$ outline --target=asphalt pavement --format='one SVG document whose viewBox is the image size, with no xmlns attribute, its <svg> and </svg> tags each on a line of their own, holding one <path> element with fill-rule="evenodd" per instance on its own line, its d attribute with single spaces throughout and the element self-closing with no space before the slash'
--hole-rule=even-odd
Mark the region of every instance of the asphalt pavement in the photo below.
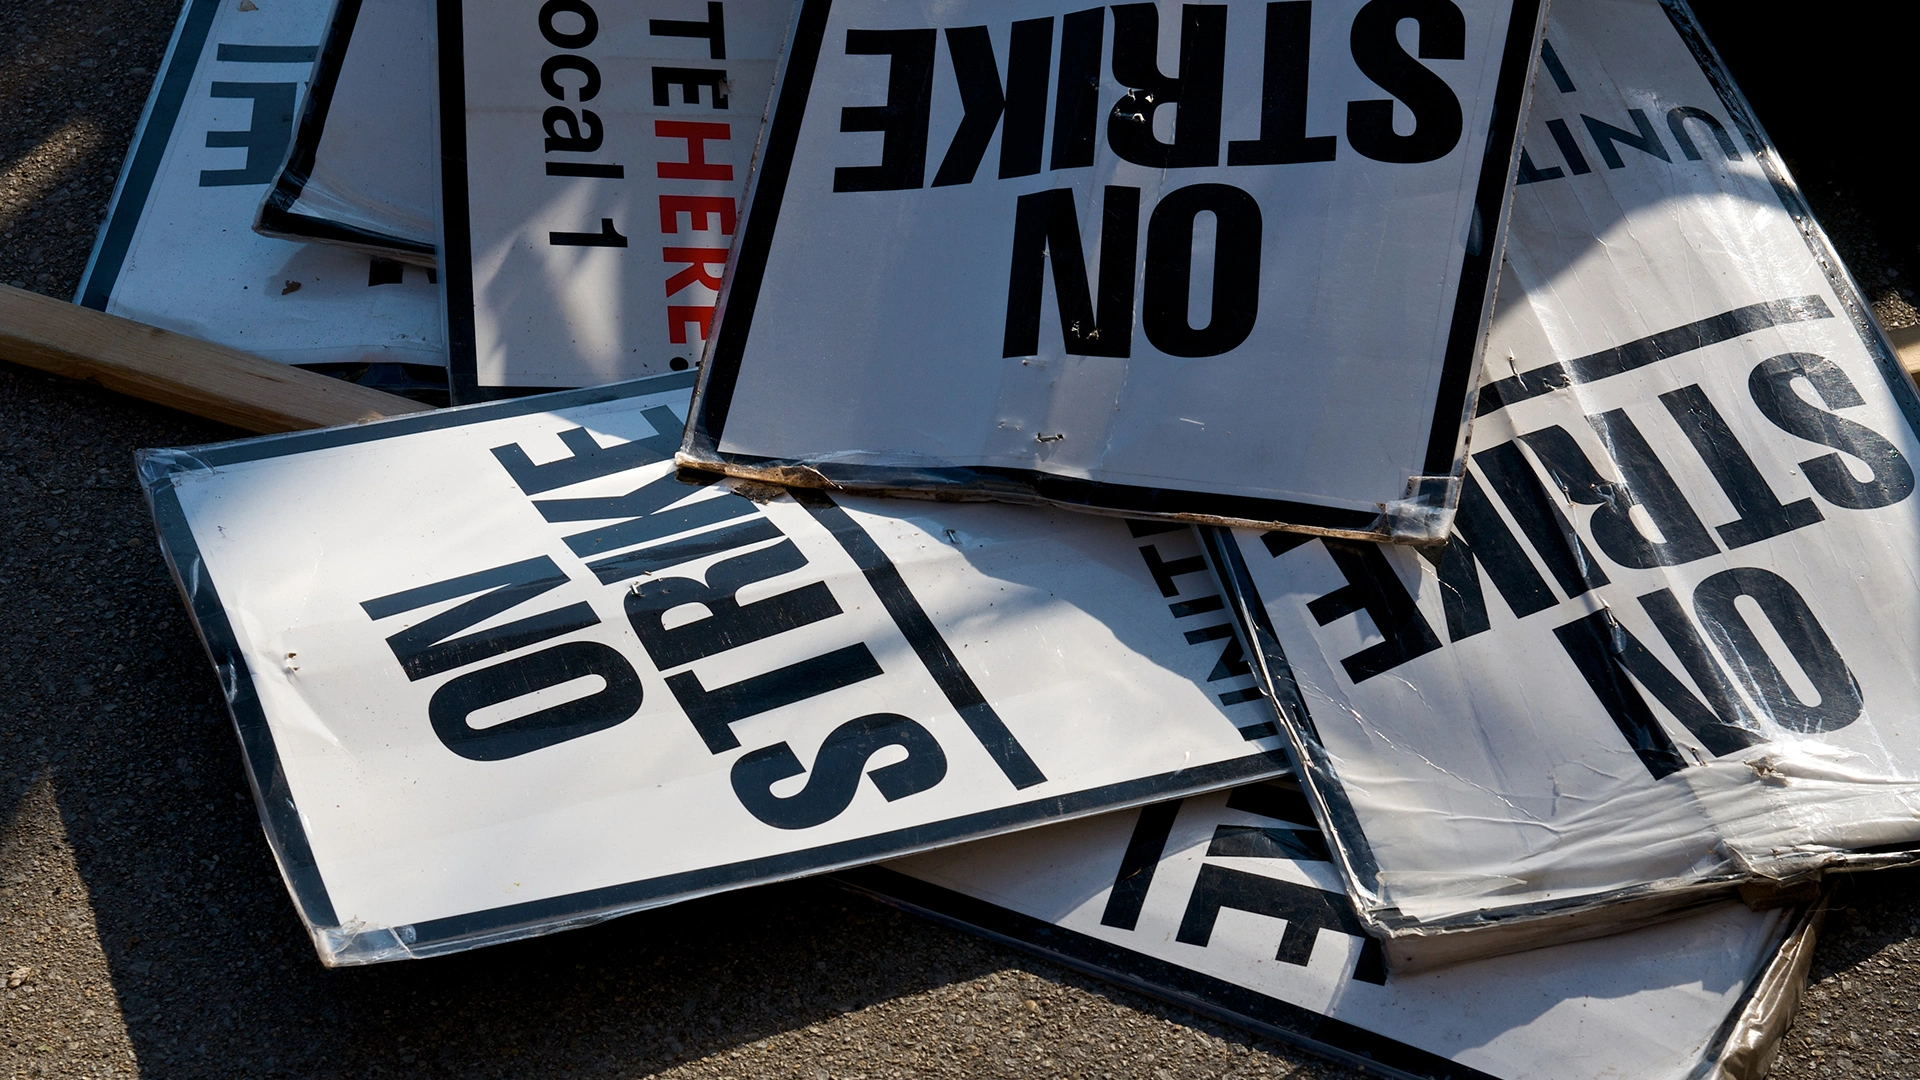
<svg viewBox="0 0 1920 1080">
<path fill-rule="evenodd" d="M 316 962 L 262 839 L 217 685 L 161 560 L 131 466 L 136 448 L 212 442 L 235 432 L 92 388 L 0 364 L 0 1077 L 850 1077 L 941 1075 L 1133 1077 L 1349 1077 L 1356 1073 L 814 881 L 752 889 L 553 936 L 431 961 L 328 972 Z M 0 281 L 64 298 L 72 295 L 178 8 L 172 0 L 0 0 Z M 1787 29 L 1787 4 L 1711 2 L 1702 11 L 1884 322 L 1919 323 L 1920 250 L 1883 165 L 1910 97 L 1873 108 L 1846 104 L 1875 60 L 1858 40 L 1830 64 L 1804 21 Z M 1897 871 L 1856 878 L 1831 919 L 1776 1076 L 1920 1076 L 1920 875 Z"/>
</svg>

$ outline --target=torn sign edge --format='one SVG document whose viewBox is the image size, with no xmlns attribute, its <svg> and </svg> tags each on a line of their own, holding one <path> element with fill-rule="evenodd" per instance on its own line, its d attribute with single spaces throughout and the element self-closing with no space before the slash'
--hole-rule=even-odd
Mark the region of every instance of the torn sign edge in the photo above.
<svg viewBox="0 0 1920 1080">
<path fill-rule="evenodd" d="M 1249 987 L 1121 946 L 982 898 L 927 881 L 883 864 L 836 873 L 828 880 L 887 905 L 981 937 L 1335 1061 L 1376 1074 L 1408 1080 L 1497 1080 L 1494 1075 L 1369 1029 L 1263 993 Z M 1685 1073 L 1693 1080 L 1759 1080 L 1770 1070 L 1780 1041 L 1797 1008 L 1827 904 L 1825 895 L 1786 919 L 1738 999 Z"/>
<path fill-rule="evenodd" d="M 1833 891 L 1830 887 L 1802 911 L 1788 937 L 1748 993 L 1748 1002 L 1730 1018 L 1717 1041 L 1719 1049 L 1710 1067 L 1699 1074 L 1700 1080 L 1760 1080 L 1770 1074 L 1783 1038 L 1794 1017 L 1806 985 L 1817 940 L 1830 906 Z"/>
<path fill-rule="evenodd" d="M 1280 750 L 1252 750 L 1242 757 L 1062 794 L 825 845 L 391 927 L 341 924 L 324 882 L 246 660 L 178 497 L 175 481 L 232 465 L 516 416 L 583 407 L 691 387 L 695 374 L 689 370 L 596 387 L 432 411 L 365 423 L 174 450 L 145 450 L 138 457 L 141 480 L 165 558 L 215 670 L 242 748 L 261 823 L 287 886 L 323 964 L 333 968 L 445 954 L 585 926 L 615 917 L 731 889 L 825 873 L 1020 829 L 1210 791 L 1283 774 L 1288 766 Z"/>
<path fill-rule="evenodd" d="M 1784 891 L 1830 873 L 1876 869 L 1920 862 L 1920 842 L 1806 854 L 1762 869 L 1733 856 L 1731 871 L 1697 877 L 1650 881 L 1546 901 L 1499 906 L 1438 920 L 1414 920 L 1389 909 L 1371 909 L 1357 900 L 1371 894 L 1378 869 L 1357 816 L 1315 728 L 1272 623 L 1233 536 L 1203 526 L 1202 544 L 1222 581 L 1237 622 L 1249 643 L 1248 655 L 1268 689 L 1293 761 L 1364 926 L 1384 943 L 1390 971 L 1413 971 L 1561 942 L 1608 935 L 1667 918 L 1731 895 L 1735 891 Z M 1829 284 L 1908 427 L 1920 437 L 1920 394 L 1852 277 L 1839 260 L 1783 161 L 1684 0 L 1657 1 L 1719 98 Z M 1565 362 L 1554 363 L 1482 386 L 1480 410 L 1490 412 L 1516 400 L 1552 390 L 1568 377 Z M 1773 304 L 1788 312 L 1801 300 Z"/>
<path fill-rule="evenodd" d="M 404 237 L 335 220 L 303 210 L 299 202 L 311 177 L 346 57 L 358 22 L 363 0 L 336 0 L 287 154 L 259 209 L 253 230 L 261 235 L 291 241 L 333 244 L 376 257 L 387 258 L 433 269 L 437 266 L 433 241 Z"/>
<path fill-rule="evenodd" d="M 1548 0 L 1513 0 L 1474 198 L 1474 236 L 1461 245 L 1461 276 L 1441 368 L 1422 474 L 1408 477 L 1404 498 L 1372 508 L 1095 481 L 1031 469 L 989 466 L 903 467 L 773 458 L 722 452 L 719 447 L 746 348 L 833 0 L 803 0 L 781 55 L 774 93 L 753 162 L 739 230 L 730 252 L 712 335 L 707 342 L 678 464 L 684 467 L 792 486 L 909 497 L 1030 503 L 1131 518 L 1288 530 L 1335 537 L 1425 545 L 1444 543 L 1456 507 L 1505 242 L 1532 83 L 1545 32 Z"/>
</svg>

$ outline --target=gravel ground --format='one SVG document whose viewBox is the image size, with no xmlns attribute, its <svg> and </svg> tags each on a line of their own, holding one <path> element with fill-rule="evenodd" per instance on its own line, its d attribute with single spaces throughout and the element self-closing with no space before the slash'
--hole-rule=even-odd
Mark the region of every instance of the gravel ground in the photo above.
<svg viewBox="0 0 1920 1080">
<path fill-rule="evenodd" d="M 129 464 L 135 447 L 215 441 L 231 431 L 89 388 L 0 364 L 0 924 L 0 1077 L 664 1076 L 879 1077 L 943 1074 L 1053 1077 L 1353 1076 L 1251 1036 L 813 882 L 749 890 L 548 938 L 427 962 L 330 972 L 317 965 L 262 842 L 215 682 L 163 567 Z M 0 0 L 0 280 L 62 297 L 72 294 L 177 7 L 172 0 Z M 1846 106 L 1834 70 L 1872 71 L 1871 59 L 1821 70 L 1824 117 L 1798 101 L 1806 66 L 1786 63 L 1810 35 L 1800 20 L 1785 43 L 1755 30 L 1729 0 L 1702 11 L 1888 325 L 1919 323 L 1920 249 L 1874 150 L 1897 126 L 1880 111 Z M 1778 1076 L 1920 1075 L 1920 876 L 1893 872 L 1857 879 L 1832 918 Z M 1782 27 L 1786 4 L 1746 3 L 1752 23 Z M 1871 139 L 1845 125 L 1889 125 Z"/>
</svg>

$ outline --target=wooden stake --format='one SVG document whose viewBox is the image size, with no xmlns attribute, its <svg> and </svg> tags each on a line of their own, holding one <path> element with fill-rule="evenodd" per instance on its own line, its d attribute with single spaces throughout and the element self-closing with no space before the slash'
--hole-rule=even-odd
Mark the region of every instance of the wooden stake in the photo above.
<svg viewBox="0 0 1920 1080">
<path fill-rule="evenodd" d="M 258 357 L 235 349 L 175 333 L 5 285 L 0 285 L 0 359 L 70 378 L 81 379 L 130 396 L 257 433 L 272 433 L 338 425 L 428 410 L 430 406 Z"/>
<path fill-rule="evenodd" d="M 1911 376 L 1920 377 L 1920 326 L 1910 326 L 1887 331 L 1888 337 L 1895 347 L 1900 361 Z"/>
</svg>

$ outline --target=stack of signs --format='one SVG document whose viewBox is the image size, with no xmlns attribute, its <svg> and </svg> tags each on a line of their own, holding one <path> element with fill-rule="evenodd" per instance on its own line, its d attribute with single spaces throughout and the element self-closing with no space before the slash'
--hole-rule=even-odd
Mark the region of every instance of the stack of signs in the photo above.
<svg viewBox="0 0 1920 1080">
<path fill-rule="evenodd" d="M 1167 553 L 1114 520 L 980 504 L 913 506 L 740 484 L 683 484 L 672 467 L 692 381 L 692 373 L 339 429 L 148 455 L 143 468 L 164 548 L 227 687 L 275 849 L 323 959 L 332 965 L 427 955 L 550 930 L 714 891 L 878 860 L 943 844 L 1273 775 L 1284 767 L 1273 723 L 1207 685 L 1231 632 L 1217 590 L 1168 606 L 1173 578 L 1208 574 L 1198 552 Z"/>
<path fill-rule="evenodd" d="M 794 485 L 1037 501 L 1127 515 L 1290 526 L 1324 533 L 1419 542 L 1442 540 L 1458 494 L 1471 394 L 1498 265 L 1524 97 L 1541 21 L 1539 0 L 1336 1 L 1092 7 L 1038 0 L 804 0 L 796 17 L 681 463 Z"/>
<path fill-rule="evenodd" d="M 1219 534 L 1233 589 L 1348 889 L 1394 966 L 1414 966 L 1614 928 L 1750 883 L 1779 883 L 1828 868 L 1905 861 L 1920 851 L 1920 679 L 1919 502 L 1914 495 L 1920 402 L 1745 106 L 1682 6 L 1659 0 L 1608 0 L 1555 7 L 1514 210 L 1507 266 L 1457 519 L 1446 548 L 1413 550 L 1250 530 Z"/>
<path fill-rule="evenodd" d="M 388 259 L 435 268 L 433 158 L 430 64 L 434 10 L 426 0 L 337 0 L 313 73 L 312 81 L 287 158 L 258 213 L 257 232 L 284 239 L 342 245 Z"/>
<path fill-rule="evenodd" d="M 291 363 L 344 371 L 364 382 L 402 389 L 440 384 L 445 361 L 437 292 L 430 273 L 332 247 L 286 244 L 251 232 L 256 209 L 275 179 L 290 146 L 296 115 L 327 24 L 326 5 L 309 1 L 242 5 L 220 0 L 190 0 L 182 12 L 76 298 L 80 304 Z"/>
<path fill-rule="evenodd" d="M 708 336 L 778 50 L 794 10 L 791 0 L 667 0 L 646 4 L 594 4 L 586 0 L 440 0 L 438 11 L 439 234 L 444 268 L 450 375 L 456 402 L 690 369 Z"/>
<path fill-rule="evenodd" d="M 147 455 L 142 468 L 167 553 L 226 686 L 273 849 L 324 962 L 347 965 L 456 951 L 755 883 L 835 870 L 867 892 L 1329 1054 L 1407 1077 L 1752 1076 L 1791 1006 L 1811 930 L 1801 912 L 1726 904 L 1730 886 L 1902 859 L 1919 840 L 1908 653 L 1911 512 L 1918 403 L 1680 0 L 1597 0 L 1542 18 L 1528 2 L 1048 6 L 1036 0 L 930 5 L 864 0 L 659 0 L 641 10 L 499 0 L 356 0 L 245 10 L 189 0 L 81 299 L 295 362 L 362 364 L 418 346 L 465 400 L 656 373 L 636 381 L 341 429 Z M 1027 507 L 824 493 L 821 485 L 1064 504 L 1133 521 Z M 421 262 L 440 243 L 450 362 Z M 1517 136 L 1530 56 L 1543 58 L 1525 150 Z M 1148 517 L 1287 524 L 1289 533 L 1193 527 Z M 737 476 L 677 479 L 673 454 Z"/>
</svg>

